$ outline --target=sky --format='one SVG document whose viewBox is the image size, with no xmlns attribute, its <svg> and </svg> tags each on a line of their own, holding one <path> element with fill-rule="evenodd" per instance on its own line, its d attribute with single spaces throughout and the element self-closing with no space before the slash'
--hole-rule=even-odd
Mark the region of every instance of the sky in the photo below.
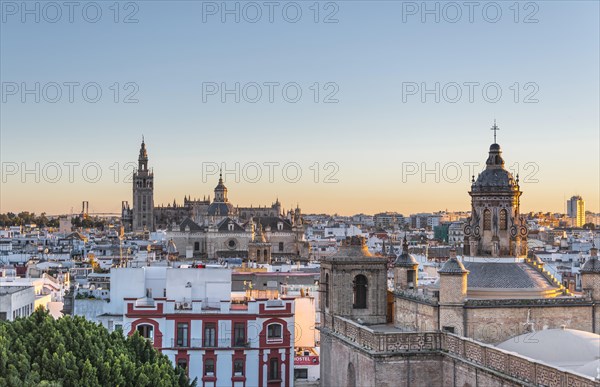
<svg viewBox="0 0 600 387">
<path fill-rule="evenodd" d="M 47 2 L 0 1 L 0 163 L 0 213 L 22 210 L 55 214 L 78 212 L 86 200 L 91 212 L 120 212 L 121 201 L 132 201 L 130 177 L 144 136 L 155 177 L 155 204 L 181 202 L 184 196 L 212 195 L 218 179 L 218 167 L 223 168 L 230 201 L 237 205 L 270 205 L 277 197 L 286 208 L 299 205 L 304 212 L 349 214 L 397 211 L 405 214 L 442 210 L 468 210 L 470 181 L 484 167 L 495 118 L 506 166 L 521 176 L 522 211 L 565 211 L 565 200 L 576 194 L 583 196 L 588 210 L 600 212 L 600 154 L 599 3 L 595 1 L 483 2 L 321 1 L 271 2 L 154 1 Z"/>
</svg>

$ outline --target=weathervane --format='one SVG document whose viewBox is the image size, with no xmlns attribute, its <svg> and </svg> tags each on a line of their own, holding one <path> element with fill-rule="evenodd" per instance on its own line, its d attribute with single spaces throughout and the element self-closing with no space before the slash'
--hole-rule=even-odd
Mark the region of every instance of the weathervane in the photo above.
<svg viewBox="0 0 600 387">
<path fill-rule="evenodd" d="M 492 128 L 490 129 L 494 131 L 494 143 L 496 143 L 496 141 L 497 131 L 500 130 L 498 126 L 496 124 L 496 119 L 494 119 L 494 124 Z"/>
</svg>

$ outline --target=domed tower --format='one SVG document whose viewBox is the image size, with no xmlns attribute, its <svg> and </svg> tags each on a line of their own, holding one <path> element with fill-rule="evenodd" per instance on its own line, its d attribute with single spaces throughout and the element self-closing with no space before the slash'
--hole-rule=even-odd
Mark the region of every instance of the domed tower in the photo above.
<svg viewBox="0 0 600 387">
<path fill-rule="evenodd" d="M 218 184 L 215 188 L 214 191 L 215 196 L 214 201 L 217 202 L 228 202 L 227 195 L 227 189 L 224 184 L 223 181 L 222 177 L 222 173 L 220 172 Z"/>
<path fill-rule="evenodd" d="M 598 258 L 598 249 L 594 246 L 590 250 L 590 257 L 583 265 L 580 270 L 581 275 L 582 279 L 582 289 L 586 292 L 591 295 L 592 299 L 600 302 L 600 261 Z"/>
<path fill-rule="evenodd" d="M 460 334 L 465 334 L 464 327 L 464 322 L 463 305 L 467 297 L 468 279 L 469 272 L 465 267 L 461 261 L 457 259 L 456 250 L 453 246 L 450 250 L 450 257 L 438 271 L 439 277 L 439 323 L 442 330 Z"/>
<path fill-rule="evenodd" d="M 403 242 L 401 255 L 394 261 L 394 285 L 395 289 L 405 290 L 410 289 L 416 289 L 418 285 L 418 263 L 414 257 L 408 252 L 408 243 L 405 235 Z"/>
<path fill-rule="evenodd" d="M 506 168 L 499 143 L 493 143 L 490 147 L 485 170 L 480 173 L 476 181 L 473 176 L 471 189 L 469 193 L 472 202 L 471 215 L 464 229 L 465 239 L 465 249 L 470 256 L 517 257 L 525 257 L 527 253 L 527 239 L 528 231 L 525 220 L 520 214 L 519 210 L 521 191 L 520 192 L 518 174 L 516 180 Z M 497 126 L 494 124 L 493 130 L 498 130 Z"/>
<path fill-rule="evenodd" d="M 222 173 L 220 172 L 218 184 L 215 188 L 214 191 L 215 196 L 213 202 L 208 206 L 207 211 L 207 215 L 214 218 L 214 220 L 225 219 L 223 218 L 234 216 L 238 213 L 235 208 L 228 200 L 227 195 L 227 189 L 223 181 L 222 177 Z"/>
</svg>

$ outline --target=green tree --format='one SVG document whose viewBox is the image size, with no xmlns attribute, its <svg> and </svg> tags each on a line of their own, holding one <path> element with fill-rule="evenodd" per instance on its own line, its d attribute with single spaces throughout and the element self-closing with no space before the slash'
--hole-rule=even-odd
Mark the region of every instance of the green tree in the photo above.
<svg viewBox="0 0 600 387">
<path fill-rule="evenodd" d="M 0 386 L 22 386 L 26 385 L 49 386 L 103 386 L 107 385 L 166 386 L 195 386 L 196 381 L 190 382 L 184 371 L 179 368 L 175 368 L 168 358 L 154 349 L 149 341 L 136 334 L 130 337 L 124 337 L 121 332 L 109 333 L 103 326 L 90 322 L 79 316 L 68 316 L 55 320 L 47 312 L 40 308 L 27 318 L 20 318 L 12 322 L 0 321 Z"/>
</svg>

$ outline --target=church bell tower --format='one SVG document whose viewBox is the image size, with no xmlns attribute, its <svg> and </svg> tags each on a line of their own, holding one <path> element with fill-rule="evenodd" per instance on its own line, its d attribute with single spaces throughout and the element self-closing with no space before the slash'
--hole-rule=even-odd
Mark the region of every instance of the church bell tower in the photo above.
<svg viewBox="0 0 600 387">
<path fill-rule="evenodd" d="M 518 174 L 516 178 L 506 169 L 500 145 L 496 143 L 496 131 L 500 129 L 494 124 L 494 142 L 490 147 L 486 167 L 476 179 L 473 177 L 471 189 L 469 193 L 472 202 L 471 215 L 464 229 L 465 239 L 465 249 L 470 256 L 510 257 L 517 258 L 527 256 L 527 240 L 528 230 L 525 220 L 520 214 L 520 199 L 521 195 Z"/>
<path fill-rule="evenodd" d="M 153 172 L 148 169 L 148 156 L 144 139 L 142 139 L 138 161 L 138 168 L 134 171 L 133 178 L 133 232 L 154 231 L 154 216 L 153 212 L 154 208 L 153 195 Z"/>
</svg>

